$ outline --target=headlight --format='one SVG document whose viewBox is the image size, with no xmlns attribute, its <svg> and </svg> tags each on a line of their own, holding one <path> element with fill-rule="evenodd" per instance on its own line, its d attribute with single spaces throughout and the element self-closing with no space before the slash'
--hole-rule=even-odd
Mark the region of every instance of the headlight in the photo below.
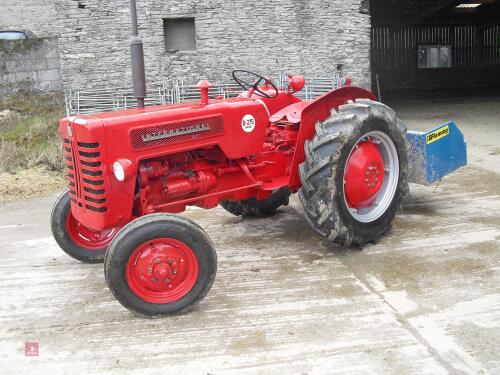
<svg viewBox="0 0 500 375">
<path fill-rule="evenodd" d="M 115 161 L 113 164 L 113 171 L 116 179 L 121 182 L 125 180 L 125 171 L 124 166 L 119 162 L 121 161 Z"/>
</svg>

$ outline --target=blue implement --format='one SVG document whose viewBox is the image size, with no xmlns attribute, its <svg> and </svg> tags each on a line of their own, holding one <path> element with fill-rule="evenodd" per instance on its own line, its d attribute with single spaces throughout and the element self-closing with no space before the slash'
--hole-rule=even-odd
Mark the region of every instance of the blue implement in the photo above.
<svg viewBox="0 0 500 375">
<path fill-rule="evenodd" d="M 462 133 L 454 122 L 448 122 L 433 129 L 427 132 L 407 131 L 407 138 L 411 145 L 411 149 L 408 154 L 409 168 L 409 181 L 415 183 L 423 185 L 429 185 L 441 179 L 452 172 L 461 167 L 467 165 L 467 153 L 466 144 Z"/>
</svg>

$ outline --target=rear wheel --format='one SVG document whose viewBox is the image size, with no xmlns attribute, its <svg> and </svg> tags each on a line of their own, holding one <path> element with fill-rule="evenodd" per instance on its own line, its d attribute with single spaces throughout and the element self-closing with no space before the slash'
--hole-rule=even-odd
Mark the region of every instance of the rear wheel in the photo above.
<svg viewBox="0 0 500 375">
<path fill-rule="evenodd" d="M 407 163 L 406 128 L 389 107 L 374 101 L 361 99 L 353 103 L 341 106 L 338 112 L 317 127 L 317 133 L 313 139 L 305 144 L 306 161 L 300 165 L 300 176 L 303 186 L 299 192 L 299 197 L 304 207 L 306 217 L 315 231 L 344 246 L 360 246 L 375 239 L 390 229 L 391 222 L 400 208 L 403 197 L 408 192 L 407 175 Z"/>
<path fill-rule="evenodd" d="M 203 229 L 186 218 L 164 214 L 155 214 L 142 217 L 130 223 L 122 229 L 110 245 L 105 258 L 105 277 L 110 290 L 122 305 L 129 309 L 148 316 L 181 314 L 193 308 L 209 291 L 215 278 L 217 266 L 217 258 L 213 244 Z"/>
<path fill-rule="evenodd" d="M 96 231 L 86 227 L 76 220 L 71 212 L 71 198 L 69 192 L 65 190 L 57 199 L 53 207 L 51 215 L 51 227 L 54 238 L 63 251 L 72 257 L 82 262 L 93 263 L 102 262 L 108 246 L 118 231 L 117 228 L 101 231 Z"/>
<path fill-rule="evenodd" d="M 289 201 L 290 191 L 286 188 L 280 188 L 272 193 L 267 199 L 261 200 L 257 200 L 256 197 L 241 201 L 223 201 L 219 203 L 225 210 L 236 216 L 251 217 L 265 217 L 274 215 L 279 207 L 288 205 Z"/>
</svg>

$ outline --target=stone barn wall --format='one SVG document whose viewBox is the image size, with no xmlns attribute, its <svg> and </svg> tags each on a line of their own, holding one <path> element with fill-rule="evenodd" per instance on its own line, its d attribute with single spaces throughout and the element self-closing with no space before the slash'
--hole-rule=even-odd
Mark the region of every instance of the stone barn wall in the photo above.
<svg viewBox="0 0 500 375">
<path fill-rule="evenodd" d="M 59 32 L 59 28 L 54 0 L 24 0 L 20 1 L 0 0 L 0 30 L 28 31 L 34 34 L 36 38 L 12 41 L 0 41 L 0 99 L 20 89 L 47 91 L 62 91 L 62 86 L 60 76 L 60 61 L 57 36 Z"/>
<path fill-rule="evenodd" d="M 202 77 L 217 82 L 229 82 L 231 70 L 238 68 L 248 69 L 274 76 L 281 70 L 313 76 L 325 76 L 333 72 L 338 64 L 343 64 L 345 73 L 353 77 L 355 84 L 366 87 L 370 86 L 370 19 L 366 0 L 263 0 L 259 1 L 237 0 L 139 0 L 138 7 L 140 33 L 145 45 L 147 77 L 150 82 L 174 78 L 195 82 Z M 131 79 L 129 57 L 130 16 L 128 0 L 54 0 L 58 18 L 63 83 L 66 88 L 74 88 L 131 86 Z M 163 18 L 195 17 L 196 51 L 166 51 Z"/>
<path fill-rule="evenodd" d="M 60 74 L 60 62 L 58 46 L 58 41 L 56 37 L 42 38 L 19 40 L 5 41 L 0 41 L 0 99 L 14 93 L 20 89 L 41 91 L 48 92 L 57 92 L 62 90 Z"/>
</svg>

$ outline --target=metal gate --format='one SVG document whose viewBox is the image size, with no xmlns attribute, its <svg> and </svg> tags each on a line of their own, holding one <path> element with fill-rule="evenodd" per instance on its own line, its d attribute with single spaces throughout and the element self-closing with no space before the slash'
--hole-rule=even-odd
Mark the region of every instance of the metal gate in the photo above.
<svg viewBox="0 0 500 375">
<path fill-rule="evenodd" d="M 137 102 L 133 95 L 132 87 L 119 87 L 113 88 L 74 89 L 65 91 L 65 99 L 67 116 L 112 111 L 137 107 Z M 200 99 L 200 90 L 192 83 L 187 83 L 182 80 L 148 84 L 147 98 L 145 100 L 145 106 L 180 103 L 187 101 L 195 101 Z M 307 78 L 304 88 L 295 95 L 303 99 L 313 99 L 343 85 L 344 81 L 339 71 L 335 71 L 330 76 L 322 78 Z M 241 92 L 241 87 L 234 83 L 220 83 L 209 89 L 209 97 L 214 98 L 218 97 L 222 98 L 235 97 Z M 280 89 L 288 88 L 287 73 L 283 71 L 275 81 Z"/>
</svg>

